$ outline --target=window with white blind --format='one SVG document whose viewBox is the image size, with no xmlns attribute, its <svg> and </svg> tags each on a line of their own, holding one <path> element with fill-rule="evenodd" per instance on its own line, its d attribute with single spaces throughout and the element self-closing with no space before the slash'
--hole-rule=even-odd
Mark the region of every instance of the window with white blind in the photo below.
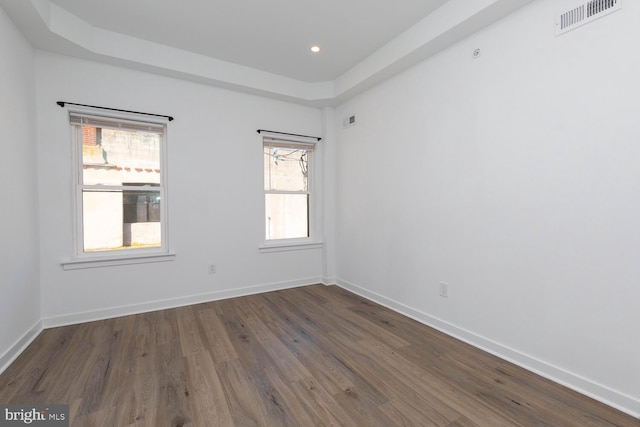
<svg viewBox="0 0 640 427">
<path fill-rule="evenodd" d="M 265 221 L 265 242 L 301 241 L 310 239 L 313 234 L 313 209 L 314 203 L 312 187 L 312 179 L 313 155 L 315 144 L 277 139 L 265 137 L 263 141 L 264 167 Z"/>
<path fill-rule="evenodd" d="M 166 195 L 165 180 L 166 124 L 159 122 L 148 122 L 127 118 L 109 117 L 70 112 L 70 122 L 75 158 L 76 258 L 117 257 L 123 258 L 167 253 Z"/>
</svg>

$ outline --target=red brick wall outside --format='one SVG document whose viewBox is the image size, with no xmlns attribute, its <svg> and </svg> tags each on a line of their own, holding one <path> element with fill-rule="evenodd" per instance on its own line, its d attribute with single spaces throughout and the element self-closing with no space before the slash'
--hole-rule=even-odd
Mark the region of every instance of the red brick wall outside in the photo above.
<svg viewBox="0 0 640 427">
<path fill-rule="evenodd" d="M 82 126 L 82 141 L 83 145 L 88 146 L 96 146 L 97 144 L 96 128 L 95 127 L 87 126 Z"/>
</svg>

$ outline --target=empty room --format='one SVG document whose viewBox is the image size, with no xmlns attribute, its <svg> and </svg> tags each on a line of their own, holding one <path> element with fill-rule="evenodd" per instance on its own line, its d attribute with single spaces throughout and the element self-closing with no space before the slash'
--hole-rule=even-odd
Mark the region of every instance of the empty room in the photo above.
<svg viewBox="0 0 640 427">
<path fill-rule="evenodd" d="M 640 426 L 640 18 L 640 2 L 628 0 L 496 0 L 304 1 L 0 0 L 0 425 L 137 426 Z"/>
</svg>

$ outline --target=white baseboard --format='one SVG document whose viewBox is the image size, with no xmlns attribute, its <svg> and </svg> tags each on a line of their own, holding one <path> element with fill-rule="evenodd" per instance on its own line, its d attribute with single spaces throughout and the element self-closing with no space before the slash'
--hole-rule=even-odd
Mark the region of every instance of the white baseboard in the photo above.
<svg viewBox="0 0 640 427">
<path fill-rule="evenodd" d="M 0 374 L 5 371 L 8 366 L 27 348 L 40 333 L 43 329 L 42 321 L 39 320 L 11 346 L 9 348 L 5 353 L 0 356 Z"/>
<path fill-rule="evenodd" d="M 44 329 L 75 324 L 106 319 L 128 315 L 137 314 L 154 311 L 231 298 L 303 286 L 313 284 L 323 283 L 322 277 L 312 277 L 296 280 L 258 285 L 187 296 L 124 306 L 115 307 L 66 315 L 51 317 L 42 319 Z"/>
<path fill-rule="evenodd" d="M 453 337 L 548 379 L 626 413 L 636 418 L 640 418 L 640 400 L 617 391 L 528 355 L 430 315 L 371 291 L 345 280 L 337 278 L 335 282 L 338 286 L 384 306 Z"/>
<path fill-rule="evenodd" d="M 322 277 L 322 281 L 321 283 L 327 286 L 331 285 L 335 285 L 337 282 L 337 281 L 336 277 L 328 277 L 324 276 Z"/>
</svg>

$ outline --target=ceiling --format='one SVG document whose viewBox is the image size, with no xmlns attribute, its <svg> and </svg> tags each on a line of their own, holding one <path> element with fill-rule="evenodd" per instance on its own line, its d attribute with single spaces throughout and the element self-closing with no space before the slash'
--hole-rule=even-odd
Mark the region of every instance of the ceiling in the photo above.
<svg viewBox="0 0 640 427">
<path fill-rule="evenodd" d="M 300 0 L 189 0 L 185 1 L 165 0 L 51 0 L 57 5 L 96 27 L 284 76 L 305 82 L 332 81 L 372 53 L 442 5 L 447 0 L 405 0 L 383 1 L 359 0 L 324 0 L 320 1 Z M 312 45 L 321 46 L 321 53 L 313 55 L 309 50 Z"/>
<path fill-rule="evenodd" d="M 129 67 L 227 88 L 313 105 L 335 105 L 492 23 L 533 0 L 325 0 L 318 2 L 306 0 L 189 0 L 180 2 L 172 0 L 0 0 L 0 5 L 36 48 Z M 312 54 L 309 49 L 313 44 L 321 47 L 320 53 Z"/>
</svg>

